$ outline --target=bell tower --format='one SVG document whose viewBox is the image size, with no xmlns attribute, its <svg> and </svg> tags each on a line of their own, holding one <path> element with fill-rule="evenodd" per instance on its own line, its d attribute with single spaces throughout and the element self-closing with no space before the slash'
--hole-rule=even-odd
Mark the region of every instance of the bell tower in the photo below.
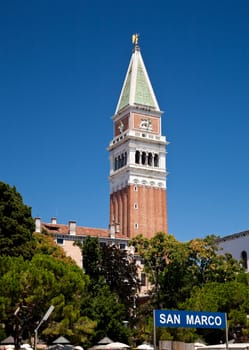
<svg viewBox="0 0 249 350">
<path fill-rule="evenodd" d="M 132 38 L 134 47 L 115 113 L 113 117 L 114 134 L 108 148 L 110 161 L 110 234 L 132 238 L 138 234 L 151 238 L 156 233 L 161 231 L 167 233 L 166 178 L 166 147 L 168 143 L 165 136 L 161 135 L 161 120 L 162 112 L 159 108 L 152 86 L 143 61 L 138 42 L 138 35 L 134 34 Z"/>
</svg>

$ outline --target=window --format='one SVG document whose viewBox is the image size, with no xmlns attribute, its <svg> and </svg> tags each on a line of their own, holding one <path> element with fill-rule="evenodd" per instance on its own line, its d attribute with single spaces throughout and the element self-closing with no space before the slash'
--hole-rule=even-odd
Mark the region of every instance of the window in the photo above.
<svg viewBox="0 0 249 350">
<path fill-rule="evenodd" d="M 134 225 L 135 230 L 136 229 L 138 229 L 138 224 L 136 222 Z"/>
<path fill-rule="evenodd" d="M 114 170 L 117 170 L 123 167 L 127 164 L 127 152 L 125 152 L 120 155 L 116 157 L 115 156 L 114 163 Z"/>
<path fill-rule="evenodd" d="M 122 168 L 125 164 L 125 159 L 124 154 L 122 154 L 121 161 L 121 166 Z"/>
<path fill-rule="evenodd" d="M 64 239 L 60 238 L 57 238 L 56 242 L 58 243 L 56 244 L 63 245 L 64 243 Z"/>
<path fill-rule="evenodd" d="M 116 157 L 115 160 L 114 170 L 117 170 L 118 168 L 118 160 Z"/>
<path fill-rule="evenodd" d="M 152 153 L 149 153 L 148 156 L 148 165 L 151 166 L 152 166 Z"/>
<path fill-rule="evenodd" d="M 121 156 L 118 156 L 118 168 L 121 168 L 122 167 L 121 160 Z"/>
<path fill-rule="evenodd" d="M 134 186 L 134 191 L 137 192 L 138 191 L 137 186 Z"/>
<path fill-rule="evenodd" d="M 246 269 L 248 268 L 247 259 L 247 252 L 246 251 L 242 251 L 241 254 L 241 258 L 243 267 Z"/>
<path fill-rule="evenodd" d="M 140 163 L 140 152 L 138 151 L 136 151 L 135 156 L 135 163 L 138 164 Z"/>
<path fill-rule="evenodd" d="M 151 152 L 141 151 L 137 150 L 135 154 L 135 163 L 138 164 L 147 165 L 153 167 L 159 167 L 159 155 Z"/>
<path fill-rule="evenodd" d="M 138 204 L 136 203 L 134 203 L 134 209 L 138 209 Z"/>
<path fill-rule="evenodd" d="M 142 164 L 145 165 L 146 163 L 146 152 L 142 152 Z"/>
<path fill-rule="evenodd" d="M 159 159 L 158 154 L 155 154 L 154 159 L 154 166 L 157 167 L 159 166 Z"/>
</svg>

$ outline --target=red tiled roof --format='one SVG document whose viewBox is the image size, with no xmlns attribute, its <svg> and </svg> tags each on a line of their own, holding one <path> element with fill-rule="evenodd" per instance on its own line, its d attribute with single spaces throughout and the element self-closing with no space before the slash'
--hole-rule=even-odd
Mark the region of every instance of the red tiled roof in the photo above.
<svg viewBox="0 0 249 350">
<path fill-rule="evenodd" d="M 76 235 L 79 236 L 88 236 L 108 238 L 110 237 L 108 229 L 96 228 L 84 227 L 80 226 L 76 226 Z M 52 234 L 56 234 L 69 235 L 69 225 L 59 224 L 45 223 L 41 223 L 41 227 L 47 231 Z M 128 238 L 124 236 L 119 234 L 115 234 L 117 238 L 124 238 Z"/>
</svg>

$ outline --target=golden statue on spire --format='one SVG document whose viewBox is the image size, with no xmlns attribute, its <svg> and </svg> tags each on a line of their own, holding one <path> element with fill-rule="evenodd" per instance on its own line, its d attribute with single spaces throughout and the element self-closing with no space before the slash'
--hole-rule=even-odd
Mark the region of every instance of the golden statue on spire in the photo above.
<svg viewBox="0 0 249 350">
<path fill-rule="evenodd" d="M 132 37 L 132 42 L 136 47 L 138 44 L 139 34 L 137 33 L 135 34 L 133 34 Z"/>
</svg>

